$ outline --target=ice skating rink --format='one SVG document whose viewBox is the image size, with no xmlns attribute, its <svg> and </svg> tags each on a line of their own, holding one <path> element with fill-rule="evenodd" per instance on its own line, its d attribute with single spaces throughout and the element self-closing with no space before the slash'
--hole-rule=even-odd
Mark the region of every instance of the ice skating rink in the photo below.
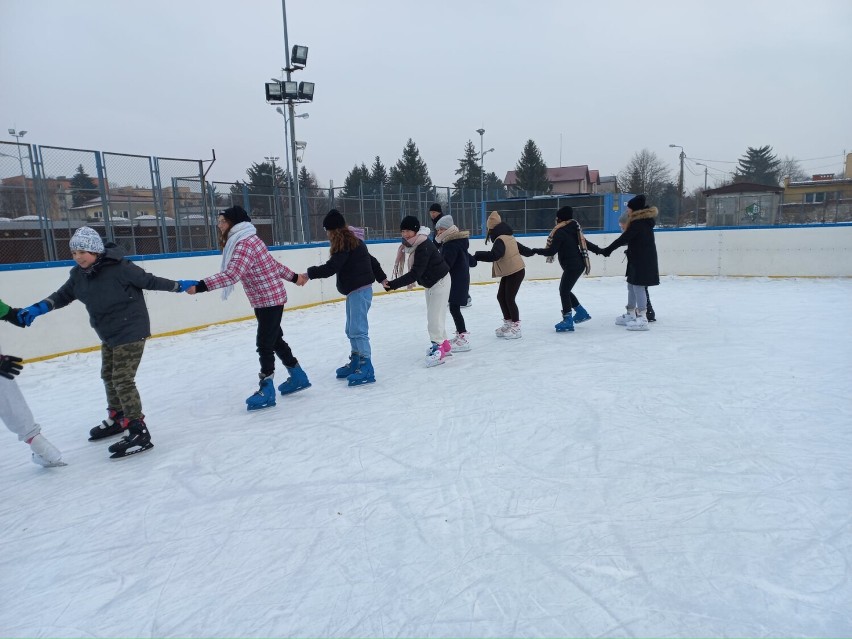
<svg viewBox="0 0 852 639">
<path fill-rule="evenodd" d="M 852 279 L 668 278 L 650 292 L 659 319 L 647 333 L 631 333 L 613 324 L 626 299 L 624 279 L 584 277 L 574 289 L 593 318 L 572 333 L 554 333 L 559 316 L 558 281 L 527 281 L 519 294 L 524 338 L 507 342 L 492 335 L 501 320 L 494 285 L 472 286 L 473 306 L 465 311 L 474 349 L 430 370 L 422 365 L 428 342 L 422 290 L 375 297 L 370 319 L 377 383 L 351 389 L 333 373 L 349 356 L 342 303 L 284 313 L 283 331 L 314 386 L 258 413 L 246 413 L 244 400 L 256 387 L 255 323 L 251 320 L 150 341 L 137 378 L 155 447 L 144 455 L 109 461 L 106 442 L 88 443 L 87 432 L 105 416 L 99 353 L 75 354 L 28 365 L 18 380 L 45 433 L 64 453 L 66 468 L 43 469 L 30 462 L 27 448 L 5 429 L 0 453 L 0 635 L 7 637 L 592 637 L 852 637 Z M 6 327 L 2 341 L 12 353 L 14 327 Z"/>
</svg>

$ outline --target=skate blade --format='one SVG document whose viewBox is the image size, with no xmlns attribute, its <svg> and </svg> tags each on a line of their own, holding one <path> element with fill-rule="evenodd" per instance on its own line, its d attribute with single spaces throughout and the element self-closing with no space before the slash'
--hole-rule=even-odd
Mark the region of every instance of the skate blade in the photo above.
<svg viewBox="0 0 852 639">
<path fill-rule="evenodd" d="M 123 451 L 119 451 L 114 453 L 110 455 L 110 459 L 120 459 L 138 454 L 146 451 L 151 449 L 155 446 L 151 443 L 145 446 L 137 448 L 133 450 Z"/>
<path fill-rule="evenodd" d="M 375 383 L 375 378 L 374 377 L 372 378 L 366 379 L 358 381 L 350 381 L 348 382 L 348 386 L 352 387 L 353 386 L 358 386 L 367 384 L 371 383 Z"/>
<path fill-rule="evenodd" d="M 32 454 L 32 460 L 35 464 L 45 468 L 60 467 L 67 466 L 67 464 L 61 460 L 54 462 L 50 462 L 39 456 Z"/>
<path fill-rule="evenodd" d="M 279 393 L 283 396 L 291 395 L 296 393 L 307 389 L 311 387 L 312 386 L 311 382 L 306 385 L 291 391 L 282 391 L 279 387 Z"/>
<path fill-rule="evenodd" d="M 256 407 L 247 406 L 247 411 L 252 412 L 254 412 L 271 408 L 273 408 L 278 404 L 267 404 L 267 405 Z"/>
</svg>

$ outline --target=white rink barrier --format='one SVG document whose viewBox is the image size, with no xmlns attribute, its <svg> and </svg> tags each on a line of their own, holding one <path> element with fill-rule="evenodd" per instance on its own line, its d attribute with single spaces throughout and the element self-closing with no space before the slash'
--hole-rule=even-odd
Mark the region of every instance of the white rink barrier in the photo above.
<svg viewBox="0 0 852 639">
<path fill-rule="evenodd" d="M 657 230 L 656 237 L 661 275 L 704 276 L 819 277 L 852 277 L 852 224 L 770 228 Z M 76 302 L 67 307 L 38 318 L 32 327 L 23 330 L 4 323 L 0 337 L 2 352 L 21 356 L 29 361 L 100 347 L 82 304 Z M 227 301 L 223 301 L 219 291 L 195 295 L 154 292 L 145 292 L 154 336 L 193 330 L 213 324 L 250 318 L 254 316 L 241 285 L 237 285 Z M 0 265 L 0 298 L 12 306 L 26 306 L 39 301 L 59 288 L 67 279 L 70 262 L 58 266 L 22 265 Z M 220 254 L 139 258 L 137 263 L 152 274 L 173 279 L 200 279 L 220 271 Z M 335 288 L 335 278 L 309 282 L 304 288 L 288 283 L 288 310 L 343 298 Z M 328 258 L 328 245 L 302 246 L 272 250 L 275 258 L 296 272 L 303 272 L 310 266 L 324 263 Z M 623 248 L 607 259 L 591 254 L 592 276 L 624 276 Z M 390 277 L 399 243 L 395 241 L 369 243 L 370 250 Z M 527 278 L 557 278 L 562 274 L 558 264 L 548 264 L 540 257 L 526 259 Z M 491 264 L 482 263 L 471 271 L 472 282 L 491 282 Z M 615 233 L 587 233 L 588 240 L 604 247 L 617 237 Z M 519 241 L 532 248 L 545 246 L 546 235 L 520 236 Z M 470 252 L 483 249 L 483 239 L 472 239 Z M 376 283 L 373 291 L 383 294 L 383 289 Z"/>
</svg>

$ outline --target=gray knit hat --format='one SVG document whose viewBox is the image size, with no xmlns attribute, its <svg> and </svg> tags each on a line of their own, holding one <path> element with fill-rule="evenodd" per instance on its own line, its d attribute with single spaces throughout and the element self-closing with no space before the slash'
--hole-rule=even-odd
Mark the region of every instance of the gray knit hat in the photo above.
<svg viewBox="0 0 852 639">
<path fill-rule="evenodd" d="M 444 215 L 435 223 L 435 228 L 439 230 L 442 229 L 446 229 L 454 225 L 454 221 L 450 215 Z"/>
<path fill-rule="evenodd" d="M 84 226 L 79 228 L 72 237 L 69 244 L 71 251 L 83 251 L 98 254 L 105 252 L 104 245 L 102 240 L 97 231 L 89 227 Z"/>
</svg>

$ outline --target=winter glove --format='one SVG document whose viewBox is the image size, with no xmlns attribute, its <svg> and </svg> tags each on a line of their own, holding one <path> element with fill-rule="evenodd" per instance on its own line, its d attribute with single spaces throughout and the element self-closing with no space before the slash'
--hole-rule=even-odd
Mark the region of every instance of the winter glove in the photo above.
<svg viewBox="0 0 852 639">
<path fill-rule="evenodd" d="M 197 285 L 199 281 L 193 280 L 178 280 L 178 290 L 177 292 L 181 293 L 186 292 L 190 288 Z"/>
<path fill-rule="evenodd" d="M 35 318 L 50 311 L 51 309 L 47 302 L 42 301 L 30 306 L 19 311 L 17 317 L 20 324 L 28 327 L 31 325 Z"/>
<path fill-rule="evenodd" d="M 10 380 L 14 379 L 14 376 L 18 375 L 22 369 L 22 359 L 18 357 L 7 355 L 2 355 L 0 358 L 0 376 Z"/>
<path fill-rule="evenodd" d="M 2 319 L 16 326 L 21 327 L 25 326 L 18 318 L 18 314 L 20 311 L 20 309 L 14 308 L 10 308 L 6 314 Z"/>
<path fill-rule="evenodd" d="M 196 287 L 196 293 L 199 293 L 208 292 L 208 288 L 204 280 L 201 280 L 197 282 Z"/>
<path fill-rule="evenodd" d="M 600 250 L 600 255 L 604 255 L 603 256 L 608 258 L 611 254 L 613 250 L 609 248 L 605 248 Z"/>
</svg>

